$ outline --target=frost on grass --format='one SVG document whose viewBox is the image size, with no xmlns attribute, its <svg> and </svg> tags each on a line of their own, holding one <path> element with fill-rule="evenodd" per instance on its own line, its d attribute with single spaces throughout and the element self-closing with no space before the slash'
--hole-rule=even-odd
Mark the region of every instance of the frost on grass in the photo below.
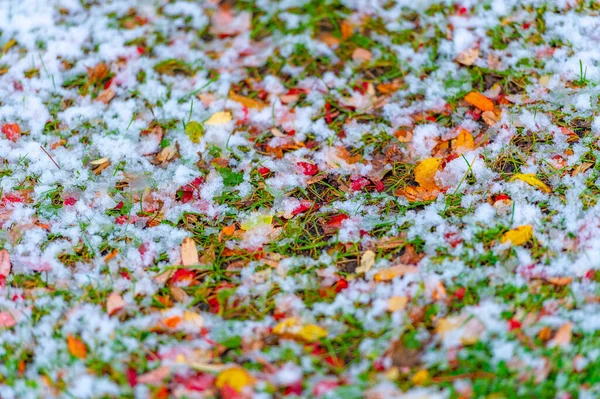
<svg viewBox="0 0 600 399">
<path fill-rule="evenodd" d="M 600 221 L 598 168 L 600 8 L 590 1 L 401 2 L 315 1 L 159 2 L 111 1 L 99 2 L 9 0 L 0 7 L 0 384 L 2 398 L 41 397 L 198 397 L 461 398 L 494 396 L 595 397 L 599 339 Z"/>
</svg>

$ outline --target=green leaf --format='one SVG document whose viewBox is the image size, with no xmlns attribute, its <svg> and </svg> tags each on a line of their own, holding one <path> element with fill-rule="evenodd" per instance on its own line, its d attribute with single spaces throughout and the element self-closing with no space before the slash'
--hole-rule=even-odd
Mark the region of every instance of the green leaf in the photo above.
<svg viewBox="0 0 600 399">
<path fill-rule="evenodd" d="M 228 168 L 219 168 L 217 169 L 219 173 L 223 178 L 224 184 L 227 186 L 234 186 L 239 184 L 243 182 L 243 173 L 237 172 L 235 172 Z"/>
<path fill-rule="evenodd" d="M 194 143 L 199 143 L 204 134 L 204 129 L 203 125 L 196 121 L 191 121 L 186 125 L 185 132 L 186 134 L 190 140 Z"/>
<path fill-rule="evenodd" d="M 154 70 L 159 73 L 171 76 L 181 74 L 190 76 L 194 74 L 193 70 L 188 64 L 181 60 L 175 59 L 170 59 L 159 62 L 155 65 Z"/>
</svg>

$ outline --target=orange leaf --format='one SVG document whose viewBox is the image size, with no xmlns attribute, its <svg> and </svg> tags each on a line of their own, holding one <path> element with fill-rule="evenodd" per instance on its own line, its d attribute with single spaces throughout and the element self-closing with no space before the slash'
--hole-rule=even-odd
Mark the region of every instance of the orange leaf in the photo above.
<svg viewBox="0 0 600 399">
<path fill-rule="evenodd" d="M 494 105 L 492 101 L 483 95 L 477 92 L 471 92 L 464 97 L 465 101 L 483 111 L 493 111 Z"/>
<path fill-rule="evenodd" d="M 174 328 L 178 326 L 181 321 L 181 317 L 177 316 L 172 316 L 174 317 L 170 317 L 163 320 L 163 322 L 166 326 L 170 328 Z"/>
<path fill-rule="evenodd" d="M 260 110 L 266 107 L 266 105 L 264 102 L 243 96 L 233 93 L 235 92 L 230 92 L 229 94 L 229 98 L 233 101 L 237 102 L 246 107 L 252 109 L 256 109 Z"/>
<path fill-rule="evenodd" d="M 67 343 L 68 349 L 71 355 L 80 359 L 85 359 L 87 354 L 86 346 L 81 340 L 69 334 L 67 336 Z"/>
<path fill-rule="evenodd" d="M 377 274 L 375 274 L 374 279 L 376 281 L 388 281 L 398 277 L 404 276 L 406 274 L 416 273 L 418 269 L 414 266 L 404 265 L 398 265 L 379 270 Z"/>
<path fill-rule="evenodd" d="M 235 224 L 231 224 L 231 225 L 223 227 L 224 228 L 222 230 L 223 234 L 230 236 L 235 232 Z"/>
<path fill-rule="evenodd" d="M 461 129 L 460 133 L 454 141 L 453 141 L 452 145 L 456 153 L 459 154 L 475 149 L 475 146 L 473 137 L 466 129 Z"/>
</svg>

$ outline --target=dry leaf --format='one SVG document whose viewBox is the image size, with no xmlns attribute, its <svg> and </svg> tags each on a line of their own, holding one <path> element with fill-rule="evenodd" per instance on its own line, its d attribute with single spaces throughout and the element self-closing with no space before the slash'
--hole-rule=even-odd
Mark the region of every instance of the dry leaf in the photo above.
<svg viewBox="0 0 600 399">
<path fill-rule="evenodd" d="M 440 192 L 437 188 L 430 190 L 426 189 L 422 187 L 407 187 L 404 189 L 400 188 L 394 193 L 399 196 L 403 196 L 410 202 L 416 202 L 431 201 L 436 199 Z"/>
<path fill-rule="evenodd" d="M 354 25 L 350 22 L 346 20 L 343 20 L 340 25 L 341 34 L 343 40 L 347 40 L 349 38 L 353 35 Z"/>
<path fill-rule="evenodd" d="M 548 342 L 548 346 L 553 347 L 557 346 L 565 348 L 570 343 L 572 336 L 572 326 L 570 322 L 567 322 L 562 325 L 557 331 L 554 337 Z"/>
<path fill-rule="evenodd" d="M 573 281 L 572 277 L 548 277 L 550 278 L 546 278 L 546 281 L 554 285 L 559 286 L 565 286 L 569 284 Z"/>
<path fill-rule="evenodd" d="M 425 369 L 423 369 L 419 371 L 412 377 L 412 382 L 416 385 L 422 385 L 426 383 L 429 378 L 429 372 Z"/>
<path fill-rule="evenodd" d="M 87 350 L 85 344 L 79 339 L 69 334 L 67 336 L 67 343 L 68 349 L 71 355 L 80 359 L 85 359 L 87 354 Z"/>
<path fill-rule="evenodd" d="M 428 190 L 438 189 L 434 178 L 442 161 L 442 158 L 428 158 L 423 160 L 415 167 L 414 172 L 414 177 L 415 181 L 419 184 L 421 188 Z"/>
<path fill-rule="evenodd" d="M 472 49 L 467 49 L 459 53 L 456 58 L 456 61 L 461 64 L 467 66 L 471 66 L 479 56 L 480 50 L 477 48 L 470 48 Z"/>
<path fill-rule="evenodd" d="M 388 311 L 393 312 L 404 309 L 408 303 L 408 297 L 402 296 L 393 296 L 388 299 Z"/>
<path fill-rule="evenodd" d="M 532 225 L 522 225 L 506 232 L 502 237 L 501 242 L 505 243 L 509 241 L 514 245 L 521 245 L 525 243 L 531 239 L 533 231 Z"/>
<path fill-rule="evenodd" d="M 230 99 L 248 108 L 261 110 L 265 108 L 266 104 L 261 101 L 236 94 L 230 91 L 229 96 Z M 225 123 L 227 122 L 222 122 Z"/>
<path fill-rule="evenodd" d="M 106 158 L 102 158 L 89 162 L 93 166 L 92 171 L 94 174 L 99 175 L 100 173 L 111 165 L 111 161 Z"/>
<path fill-rule="evenodd" d="M 484 121 L 488 126 L 492 126 L 496 124 L 498 122 L 499 118 L 493 111 L 483 111 L 481 115 Z"/>
<path fill-rule="evenodd" d="M 1 250 L 0 251 L 0 276 L 7 277 L 8 277 L 11 271 L 11 266 L 10 257 L 8 251 L 5 249 Z"/>
<path fill-rule="evenodd" d="M 245 369 L 235 366 L 222 371 L 217 377 L 215 381 L 215 385 L 220 389 L 221 389 L 227 386 L 233 389 L 238 392 L 241 392 L 245 387 L 254 385 L 255 380 Z"/>
<path fill-rule="evenodd" d="M 186 266 L 195 265 L 199 264 L 199 259 L 196 244 L 192 238 L 186 236 L 183 240 L 181 247 L 181 257 L 182 265 Z"/>
<path fill-rule="evenodd" d="M 165 379 L 172 373 L 169 367 L 162 366 L 156 369 L 141 375 L 137 377 L 137 383 L 142 384 L 146 384 L 157 385 L 162 384 Z"/>
<path fill-rule="evenodd" d="M 177 286 L 174 285 L 170 287 L 170 291 L 172 296 L 176 301 L 180 303 L 185 304 L 189 301 L 190 297 L 183 289 Z"/>
<path fill-rule="evenodd" d="M 388 281 L 394 279 L 394 278 L 403 276 L 407 274 L 417 273 L 417 268 L 414 266 L 406 265 L 398 265 L 387 268 L 381 269 L 375 274 L 374 279 L 376 281 Z"/>
<path fill-rule="evenodd" d="M 356 274 L 363 274 L 367 272 L 371 269 L 375 262 L 375 259 L 376 255 L 373 251 L 369 250 L 368 249 L 361 257 L 360 261 L 360 265 L 355 270 Z"/>
<path fill-rule="evenodd" d="M 294 338 L 306 342 L 315 342 L 328 335 L 327 330 L 317 325 L 310 324 L 302 326 L 298 318 L 294 317 L 290 317 L 283 320 L 273 328 L 273 333 L 280 336 Z"/>
<path fill-rule="evenodd" d="M 537 178 L 534 174 L 527 174 L 517 173 L 508 181 L 520 180 L 525 182 L 530 185 L 538 188 L 547 193 L 550 193 L 551 191 L 550 187 L 549 187 L 544 183 Z"/>
<path fill-rule="evenodd" d="M 119 293 L 113 292 L 108 296 L 106 305 L 107 309 L 107 314 L 112 315 L 121 309 L 126 305 L 126 303 L 123 298 Z"/>
<path fill-rule="evenodd" d="M 455 152 L 460 155 L 465 152 L 471 151 L 475 149 L 475 146 L 473 137 L 466 129 L 461 129 L 456 139 L 452 141 L 452 146 Z"/>
<path fill-rule="evenodd" d="M 156 161 L 158 161 L 158 163 L 165 163 L 170 161 L 175 158 L 178 152 L 176 145 L 169 145 L 161 150 L 156 156 Z"/>
<path fill-rule="evenodd" d="M 367 62 L 371 60 L 372 59 L 372 55 L 370 51 L 363 48 L 357 48 L 353 51 L 352 55 L 352 59 L 356 62 L 362 63 L 363 62 Z"/>
<path fill-rule="evenodd" d="M 477 92 L 471 92 L 465 96 L 464 100 L 482 111 L 493 111 L 494 107 L 493 103 L 490 99 L 483 95 Z"/>
<path fill-rule="evenodd" d="M 112 89 L 108 88 L 99 93 L 99 95 L 95 99 L 105 104 L 108 104 L 116 95 L 116 94 Z"/>
<path fill-rule="evenodd" d="M 574 176 L 583 173 L 589 169 L 593 166 L 594 166 L 594 163 L 588 162 L 584 162 L 576 167 L 573 171 L 571 175 Z"/>
<path fill-rule="evenodd" d="M 205 125 L 218 125 L 225 124 L 232 120 L 232 116 L 230 112 L 217 112 L 212 115 L 211 115 L 209 119 L 204 122 Z"/>
</svg>

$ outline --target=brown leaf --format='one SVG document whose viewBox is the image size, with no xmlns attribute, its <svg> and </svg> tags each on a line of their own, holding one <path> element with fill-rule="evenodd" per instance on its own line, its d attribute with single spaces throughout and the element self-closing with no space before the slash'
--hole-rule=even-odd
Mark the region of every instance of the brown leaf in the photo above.
<svg viewBox="0 0 600 399">
<path fill-rule="evenodd" d="M 435 200 L 440 193 L 440 191 L 436 189 L 429 190 L 422 187 L 414 187 L 410 186 L 403 189 L 401 188 L 396 190 L 395 194 L 398 196 L 403 196 L 410 202 L 417 202 L 430 201 Z"/>
<path fill-rule="evenodd" d="M 92 166 L 92 172 L 97 175 L 101 174 L 100 173 L 111 165 L 111 161 L 106 158 L 102 158 L 89 162 Z"/>
<path fill-rule="evenodd" d="M 343 20 L 340 25 L 341 34 L 343 40 L 347 40 L 349 38 L 353 35 L 354 25 L 350 22 L 346 20 Z"/>
<path fill-rule="evenodd" d="M 193 239 L 189 237 L 184 237 L 181 247 L 181 257 L 182 265 L 186 266 L 195 265 L 199 264 L 199 259 L 196 245 Z"/>
<path fill-rule="evenodd" d="M 565 347 L 569 344 L 572 337 L 572 326 L 570 322 L 566 322 L 558 329 L 553 339 L 548 342 L 548 345 L 551 347 L 557 346 L 561 347 Z"/>
<path fill-rule="evenodd" d="M 498 122 L 499 118 L 493 111 L 483 111 L 481 115 L 484 121 L 487 125 L 491 126 L 495 125 Z"/>
<path fill-rule="evenodd" d="M 189 301 L 190 297 L 182 288 L 174 285 L 170 287 L 171 295 L 177 302 L 185 304 Z"/>
<path fill-rule="evenodd" d="M 372 59 L 372 55 L 370 51 L 363 48 L 357 48 L 353 51 L 352 55 L 352 59 L 356 62 L 362 63 L 363 62 L 367 62 L 371 60 Z"/>
<path fill-rule="evenodd" d="M 121 309 L 126 305 L 126 303 L 120 294 L 116 292 L 113 292 L 108 296 L 106 305 L 107 309 L 107 314 L 112 315 Z"/>
<path fill-rule="evenodd" d="M 405 249 L 404 253 L 400 256 L 399 261 L 404 264 L 412 265 L 416 265 L 425 255 L 426 254 L 417 254 L 415 250 L 413 245 L 409 244 L 405 245 Z"/>
<path fill-rule="evenodd" d="M 112 89 L 108 88 L 99 93 L 99 95 L 95 99 L 105 104 L 108 104 L 116 95 L 116 94 Z"/>
<path fill-rule="evenodd" d="M 588 162 L 584 162 L 576 167 L 573 171 L 571 175 L 574 176 L 583 173 L 589 169 L 593 166 L 594 166 L 594 163 Z"/>
<path fill-rule="evenodd" d="M 546 281 L 554 285 L 559 286 L 565 286 L 571 283 L 573 279 L 571 278 L 573 277 L 548 277 L 550 278 L 546 278 Z"/>
<path fill-rule="evenodd" d="M 405 236 L 393 237 L 385 237 L 379 240 L 376 245 L 377 249 L 391 249 L 396 248 L 403 245 L 404 244 L 406 240 L 406 236 L 404 235 Z"/>
<path fill-rule="evenodd" d="M 417 273 L 418 269 L 414 266 L 402 264 L 397 265 L 386 268 L 378 270 L 374 277 L 374 281 L 388 281 L 393 279 L 397 277 L 401 277 L 407 274 Z"/>
<path fill-rule="evenodd" d="M 467 49 L 458 54 L 456 58 L 456 61 L 461 64 L 467 66 L 471 66 L 479 56 L 479 52 L 480 52 L 478 48 L 470 48 L 472 49 Z"/>
</svg>

